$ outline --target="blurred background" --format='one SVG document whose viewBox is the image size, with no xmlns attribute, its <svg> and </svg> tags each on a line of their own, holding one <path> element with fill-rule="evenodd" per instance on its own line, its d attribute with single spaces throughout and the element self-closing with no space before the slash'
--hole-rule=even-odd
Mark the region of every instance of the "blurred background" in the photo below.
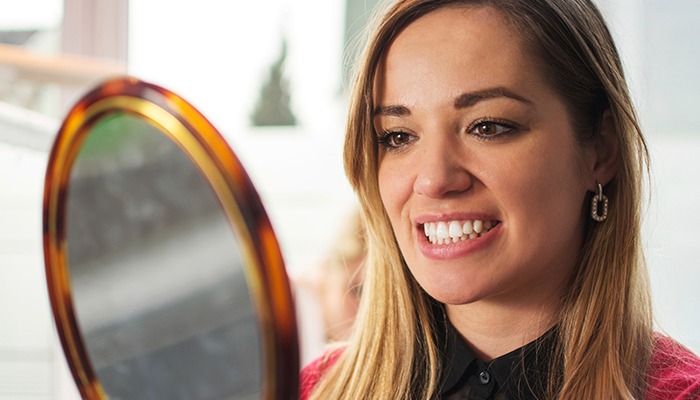
<svg viewBox="0 0 700 400">
<path fill-rule="evenodd" d="M 0 399 L 78 399 L 57 340 L 46 291 L 41 235 L 41 199 L 48 152 L 61 120 L 79 96 L 106 77 L 127 74 L 167 87 L 195 105 L 218 127 L 242 161 L 258 189 L 276 231 L 291 277 L 321 263 L 354 206 L 354 198 L 343 174 L 341 156 L 347 88 L 356 42 L 379 0 L 260 0 L 255 2 L 130 0 L 0 0 L 0 261 Z M 700 235 L 693 229 L 700 225 L 700 168 L 696 162 L 700 153 L 700 113 L 695 110 L 700 101 L 700 3 L 687 0 L 598 0 L 616 37 L 652 153 L 652 173 L 644 230 L 658 327 L 700 353 L 700 294 L 700 263 L 694 251 Z"/>
</svg>

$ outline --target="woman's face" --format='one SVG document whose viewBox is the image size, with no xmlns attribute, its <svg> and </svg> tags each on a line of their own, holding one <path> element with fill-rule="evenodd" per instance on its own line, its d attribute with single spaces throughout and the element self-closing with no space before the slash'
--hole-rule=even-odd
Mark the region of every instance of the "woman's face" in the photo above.
<svg viewBox="0 0 700 400">
<path fill-rule="evenodd" d="M 387 211 L 402 254 L 415 279 L 433 297 L 448 304 L 466 304 L 478 301 L 522 301 L 559 295 L 576 261 L 583 235 L 584 201 L 587 190 L 596 184 L 592 174 L 595 156 L 592 150 L 579 144 L 575 139 L 565 105 L 547 83 L 542 71 L 501 13 L 491 8 L 447 7 L 430 13 L 414 22 L 398 35 L 387 51 L 378 69 L 374 92 L 375 111 L 373 123 L 380 142 L 378 176 L 381 199 Z"/>
</svg>

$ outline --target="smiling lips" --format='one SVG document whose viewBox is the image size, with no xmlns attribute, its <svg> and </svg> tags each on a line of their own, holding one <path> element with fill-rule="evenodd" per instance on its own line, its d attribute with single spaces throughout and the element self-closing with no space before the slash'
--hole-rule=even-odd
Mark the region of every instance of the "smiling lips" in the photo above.
<svg viewBox="0 0 700 400">
<path fill-rule="evenodd" d="M 499 221 L 493 220 L 463 220 L 459 221 L 453 221 L 427 222 L 423 224 L 425 236 L 432 245 L 444 245 L 461 241 L 477 238 L 485 234 L 499 224 Z"/>
</svg>

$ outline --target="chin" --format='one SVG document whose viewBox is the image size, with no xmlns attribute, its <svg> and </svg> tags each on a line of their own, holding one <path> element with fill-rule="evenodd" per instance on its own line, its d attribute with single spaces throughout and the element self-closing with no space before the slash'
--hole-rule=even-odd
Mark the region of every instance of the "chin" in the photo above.
<svg viewBox="0 0 700 400">
<path fill-rule="evenodd" d="M 486 277 L 475 276 L 475 274 L 465 274 L 463 267 L 459 266 L 456 271 L 452 270 L 444 269 L 441 274 L 431 273 L 434 271 L 413 270 L 413 277 L 425 292 L 432 298 L 441 303 L 452 305 L 470 304 L 483 299 L 489 295 L 490 279 Z"/>
<path fill-rule="evenodd" d="M 463 285 L 458 288 L 451 288 L 443 286 L 437 287 L 423 288 L 429 296 L 441 303 L 448 305 L 459 305 L 470 304 L 481 300 L 485 297 L 482 293 L 474 292 L 470 287 L 467 291 Z"/>
<path fill-rule="evenodd" d="M 465 305 L 475 303 L 483 298 L 475 297 L 465 296 L 461 294 L 456 295 L 448 296 L 431 296 L 436 300 L 443 304 L 448 305 L 456 306 L 457 305 Z"/>
</svg>

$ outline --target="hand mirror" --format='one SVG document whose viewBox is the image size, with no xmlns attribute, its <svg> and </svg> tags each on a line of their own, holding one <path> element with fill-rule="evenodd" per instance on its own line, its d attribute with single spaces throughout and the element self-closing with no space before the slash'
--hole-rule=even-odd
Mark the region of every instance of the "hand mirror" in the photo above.
<svg viewBox="0 0 700 400">
<path fill-rule="evenodd" d="M 296 327 L 291 292 L 277 241 L 258 195 L 241 164 L 217 130 L 192 106 L 169 90 L 131 78 L 120 78 L 103 83 L 82 98 L 64 120 L 50 154 L 45 183 L 43 210 L 44 251 L 50 302 L 61 342 L 70 368 L 83 399 L 297 399 L 299 362 Z"/>
</svg>

